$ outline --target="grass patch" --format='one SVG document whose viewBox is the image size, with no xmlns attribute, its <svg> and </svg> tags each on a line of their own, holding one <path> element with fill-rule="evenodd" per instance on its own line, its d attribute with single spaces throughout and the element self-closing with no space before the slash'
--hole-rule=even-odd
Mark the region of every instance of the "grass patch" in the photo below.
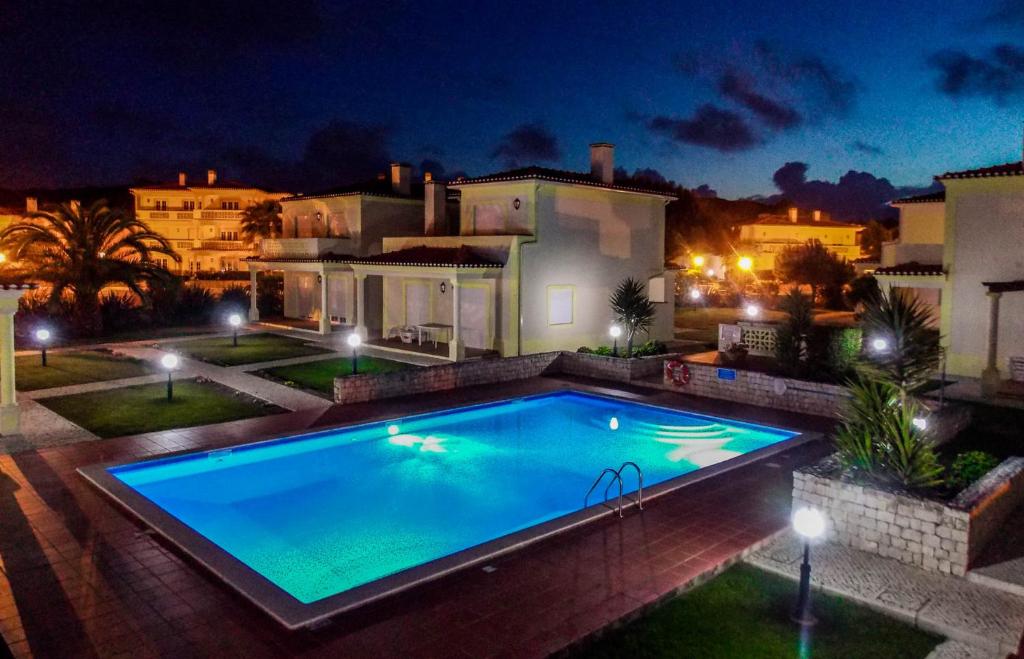
<svg viewBox="0 0 1024 659">
<path fill-rule="evenodd" d="M 174 396 L 172 401 L 166 401 L 166 382 L 134 386 L 88 393 L 42 399 L 38 402 L 69 420 L 99 436 L 105 438 L 238 420 L 282 412 L 282 408 L 268 404 L 216 383 L 196 380 L 174 381 Z"/>
<path fill-rule="evenodd" d="M 690 657 L 731 659 L 741 657 L 775 658 L 810 657 L 817 659 L 844 659 L 886 657 L 890 659 L 924 658 L 942 639 L 837 597 L 813 593 L 813 608 L 819 622 L 810 632 L 802 651 L 799 628 L 789 619 L 797 591 L 797 583 L 742 564 L 730 569 L 711 581 L 658 607 L 643 617 L 609 633 L 575 652 L 577 657 Z"/>
<path fill-rule="evenodd" d="M 16 357 L 16 388 L 21 391 L 30 391 L 95 382 L 135 377 L 153 373 L 156 370 L 144 361 L 128 357 L 115 355 L 107 351 L 97 350 L 87 350 L 71 352 L 47 352 L 47 367 L 42 367 L 40 355 L 24 355 Z"/>
<path fill-rule="evenodd" d="M 344 357 L 284 366 L 258 371 L 254 374 L 271 379 L 332 396 L 334 391 L 333 385 L 335 377 L 351 375 L 351 358 Z M 373 374 L 388 373 L 417 367 L 409 364 L 375 357 L 358 356 L 357 371 L 361 374 Z"/>
<path fill-rule="evenodd" d="M 231 336 L 197 339 L 169 344 L 162 347 L 195 359 L 222 366 L 231 366 L 323 354 L 332 352 L 324 348 L 309 344 L 301 339 L 269 333 L 239 334 L 237 347 L 233 345 Z"/>
</svg>

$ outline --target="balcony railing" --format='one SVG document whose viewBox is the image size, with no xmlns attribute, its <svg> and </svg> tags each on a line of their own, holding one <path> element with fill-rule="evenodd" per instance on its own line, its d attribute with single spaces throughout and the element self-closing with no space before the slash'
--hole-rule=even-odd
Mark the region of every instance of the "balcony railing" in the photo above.
<svg viewBox="0 0 1024 659">
<path fill-rule="evenodd" d="M 339 255 L 352 254 L 352 239 L 344 238 L 291 238 L 289 239 L 264 239 L 260 241 L 259 253 L 262 258 L 317 258 L 328 254 Z"/>
<path fill-rule="evenodd" d="M 198 248 L 209 250 L 231 250 L 235 251 L 248 249 L 248 247 L 244 241 L 226 240 L 201 240 Z"/>
<path fill-rule="evenodd" d="M 200 210 L 202 220 L 203 219 L 229 219 L 233 220 L 241 218 L 242 210 Z"/>
</svg>

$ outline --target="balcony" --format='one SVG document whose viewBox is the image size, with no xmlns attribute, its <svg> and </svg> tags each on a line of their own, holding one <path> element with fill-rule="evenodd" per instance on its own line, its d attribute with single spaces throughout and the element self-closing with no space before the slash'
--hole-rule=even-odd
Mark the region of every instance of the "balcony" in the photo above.
<svg viewBox="0 0 1024 659">
<path fill-rule="evenodd" d="M 281 258 L 313 259 L 322 257 L 329 254 L 338 255 L 352 254 L 353 248 L 351 238 L 292 238 L 290 239 L 263 239 L 260 243 L 259 253 L 262 258 L 274 259 Z"/>
<path fill-rule="evenodd" d="M 208 220 L 236 220 L 240 219 L 243 212 L 242 210 L 201 210 L 200 215 L 201 219 Z"/>
<path fill-rule="evenodd" d="M 228 240 L 200 240 L 198 247 L 199 249 L 210 250 L 233 251 L 248 250 L 248 247 L 244 241 Z"/>
<path fill-rule="evenodd" d="M 943 244 L 910 243 L 904 244 L 898 241 L 888 242 L 882 244 L 881 263 L 882 267 L 889 267 L 901 264 L 913 262 L 936 265 L 943 263 Z"/>
</svg>

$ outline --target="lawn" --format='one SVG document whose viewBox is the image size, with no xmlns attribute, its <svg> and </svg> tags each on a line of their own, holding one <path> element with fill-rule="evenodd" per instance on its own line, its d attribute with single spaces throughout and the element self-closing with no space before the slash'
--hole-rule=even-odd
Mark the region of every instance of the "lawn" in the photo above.
<svg viewBox="0 0 1024 659">
<path fill-rule="evenodd" d="M 641 618 L 611 632 L 575 651 L 576 657 L 646 657 L 728 659 L 743 657 L 774 658 L 813 657 L 817 659 L 846 659 L 884 657 L 891 659 L 925 658 L 942 639 L 842 599 L 814 592 L 812 605 L 819 622 L 812 628 L 802 645 L 799 628 L 789 619 L 797 591 L 796 582 L 741 564 L 730 569 L 708 583 L 663 604 Z"/>
<path fill-rule="evenodd" d="M 282 412 L 281 408 L 260 401 L 214 382 L 193 380 L 174 381 L 173 401 L 166 401 L 166 382 L 134 386 L 88 393 L 41 399 L 40 403 L 69 420 L 103 438 L 112 437 L 237 420 Z"/>
<path fill-rule="evenodd" d="M 257 375 L 332 396 L 334 377 L 351 375 L 351 358 L 336 358 L 278 367 L 255 372 Z M 359 356 L 356 370 L 361 374 L 394 372 L 417 367 L 404 363 L 375 357 Z"/>
<path fill-rule="evenodd" d="M 231 366 L 330 353 L 328 349 L 312 345 L 301 339 L 270 333 L 257 333 L 255 334 L 240 334 L 238 338 L 238 347 L 232 345 L 232 336 L 196 339 L 168 344 L 161 346 L 195 359 L 222 366 Z"/>
<path fill-rule="evenodd" d="M 42 367 L 40 355 L 25 355 L 16 357 L 16 388 L 21 391 L 28 391 L 141 376 L 155 372 L 155 369 L 144 361 L 122 356 L 118 356 L 104 350 L 85 350 L 70 352 L 49 352 L 47 356 L 47 367 Z"/>
</svg>

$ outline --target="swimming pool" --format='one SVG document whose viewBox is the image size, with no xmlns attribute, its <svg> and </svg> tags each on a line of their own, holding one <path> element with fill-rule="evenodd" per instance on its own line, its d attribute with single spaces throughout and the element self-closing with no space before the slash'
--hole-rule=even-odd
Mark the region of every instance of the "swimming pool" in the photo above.
<svg viewBox="0 0 1024 659">
<path fill-rule="evenodd" d="M 563 391 L 211 451 L 122 465 L 85 468 L 82 473 L 289 627 L 299 626 L 416 582 L 478 560 L 559 527 L 559 519 L 579 522 L 586 492 L 602 469 L 633 461 L 642 468 L 645 488 L 719 465 L 731 464 L 798 436 L 795 432 L 694 414 L 572 391 Z M 635 473 L 622 474 L 627 492 L 637 489 Z M 603 484 L 590 503 L 602 501 Z M 605 509 L 591 508 L 587 518 Z"/>
</svg>

